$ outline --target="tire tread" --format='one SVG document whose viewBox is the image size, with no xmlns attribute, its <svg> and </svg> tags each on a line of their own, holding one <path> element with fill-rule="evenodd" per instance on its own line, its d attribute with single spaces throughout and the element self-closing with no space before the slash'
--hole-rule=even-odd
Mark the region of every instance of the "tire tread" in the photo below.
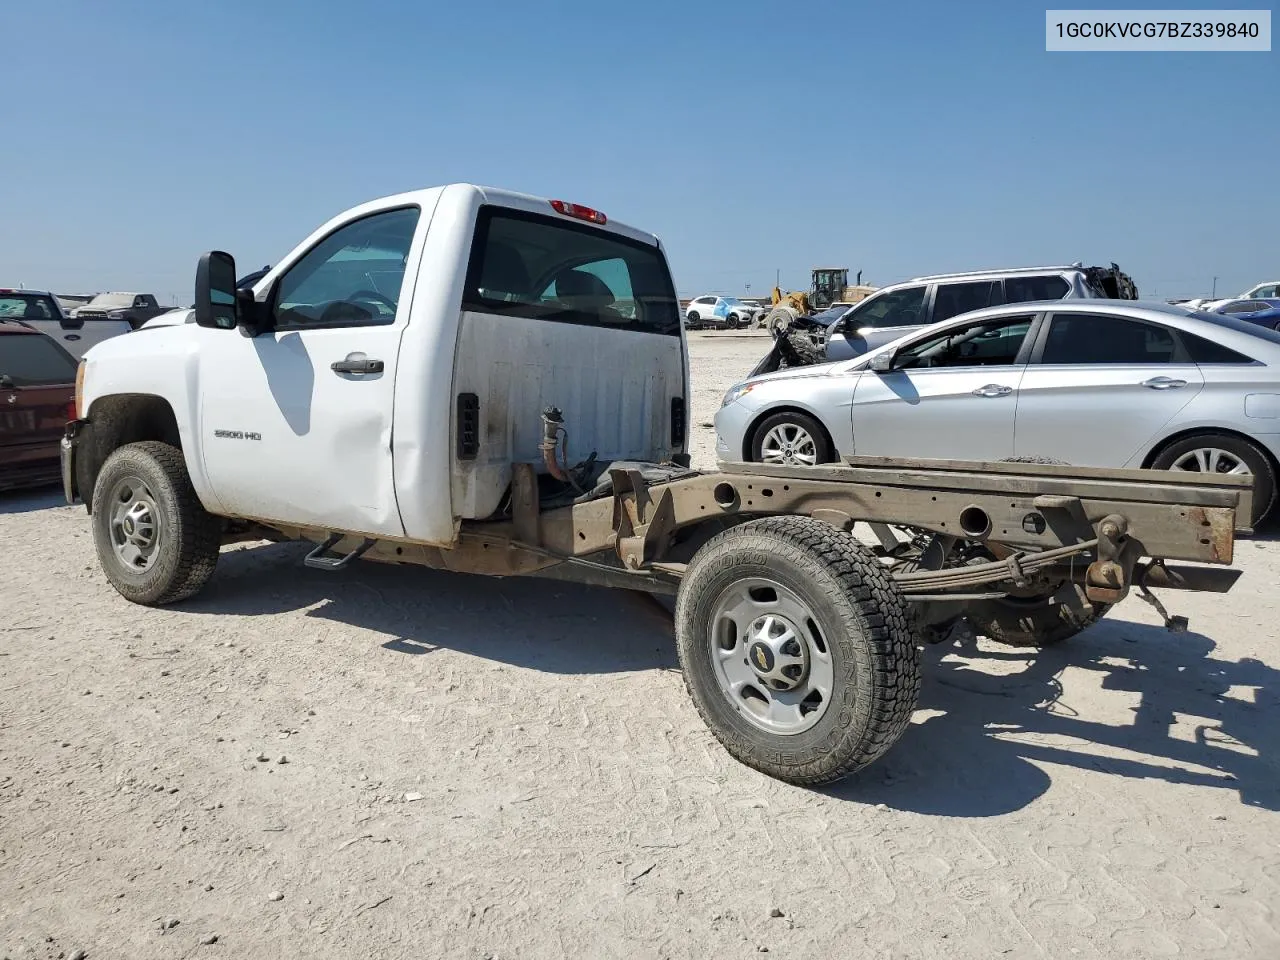
<svg viewBox="0 0 1280 960">
<path fill-rule="evenodd" d="M 142 441 L 118 448 L 104 465 L 95 488 L 94 515 L 100 514 L 101 506 L 97 501 L 97 491 L 105 488 L 102 479 L 114 461 L 137 455 L 147 458 L 163 475 L 170 487 L 178 515 L 167 519 L 177 535 L 177 565 L 158 594 L 113 576 L 109 558 L 102 558 L 102 566 L 113 586 L 127 599 L 140 604 L 160 606 L 184 600 L 198 593 L 212 576 L 217 563 L 221 542 L 221 525 L 219 519 L 205 510 L 192 486 L 182 450 L 159 441 Z"/>
<path fill-rule="evenodd" d="M 791 550 L 822 565 L 834 577 L 842 594 L 865 623 L 873 675 L 871 703 L 857 705 L 868 714 L 862 724 L 855 722 L 842 731 L 836 751 L 802 765 L 785 765 L 769 759 L 762 750 L 744 750 L 744 743 L 727 736 L 701 702 L 690 677 L 698 666 L 690 661 L 700 645 L 695 638 L 692 651 L 684 641 L 677 644 L 687 689 L 707 727 L 736 759 L 758 770 L 797 785 L 814 786 L 839 780 L 879 759 L 898 741 L 909 725 L 918 700 L 921 683 L 921 657 L 913 621 L 901 593 L 879 561 L 851 534 L 806 516 L 776 516 L 748 522 L 717 535 L 704 546 L 690 566 L 689 574 L 696 576 L 695 567 L 756 545 L 780 554 Z M 677 605 L 677 625 L 683 622 L 682 612 L 692 601 L 682 589 Z"/>
</svg>

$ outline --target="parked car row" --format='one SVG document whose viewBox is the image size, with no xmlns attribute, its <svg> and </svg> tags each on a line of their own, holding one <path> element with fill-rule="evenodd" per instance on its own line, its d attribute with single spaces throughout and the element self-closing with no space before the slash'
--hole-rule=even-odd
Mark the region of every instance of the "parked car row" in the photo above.
<svg viewBox="0 0 1280 960">
<path fill-rule="evenodd" d="M 163 308 L 152 294 L 116 293 L 98 294 L 68 311 L 64 305 L 66 297 L 39 290 L 0 288 L 0 490 L 54 482 L 60 479 L 60 442 L 67 419 L 74 419 L 73 402 L 77 363 L 90 348 L 108 339 L 142 328 L 185 323 L 193 319 L 190 308 Z M 267 265 L 237 280 L 236 287 L 249 287 L 271 268 Z"/>
<path fill-rule="evenodd" d="M 74 395 L 77 360 L 54 340 L 21 321 L 0 317 L 0 490 L 55 481 L 60 478 L 60 443 L 66 423 L 75 418 Z"/>
<path fill-rule="evenodd" d="M 719 459 L 802 465 L 822 464 L 854 455 L 976 460 L 1047 458 L 1079 466 L 1138 467 L 1252 475 L 1255 483 L 1252 520 L 1259 521 L 1274 504 L 1280 447 L 1280 332 L 1229 314 L 1191 310 L 1167 304 L 1077 296 L 1071 298 L 1005 303 L 950 317 L 844 360 L 754 375 L 729 390 L 715 419 Z M 920 294 L 918 302 L 938 303 L 936 289 Z"/>
<path fill-rule="evenodd" d="M 95 295 L 89 302 L 71 311 L 71 317 L 85 320 L 98 319 L 122 320 L 128 322 L 131 329 L 137 329 L 149 320 L 171 309 L 160 305 L 154 294 L 138 293 L 107 292 Z"/>
<path fill-rule="evenodd" d="M 78 360 L 91 347 L 108 338 L 130 332 L 134 328 L 127 319 L 86 314 L 79 309 L 66 314 L 56 296 L 44 291 L 0 288 L 0 320 L 19 322 L 54 339 Z"/>
</svg>

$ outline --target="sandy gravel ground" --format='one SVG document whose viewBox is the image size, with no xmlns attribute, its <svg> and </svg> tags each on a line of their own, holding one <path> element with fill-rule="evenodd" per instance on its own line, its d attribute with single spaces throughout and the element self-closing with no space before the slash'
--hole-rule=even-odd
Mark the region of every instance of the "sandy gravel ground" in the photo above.
<svg viewBox="0 0 1280 960">
<path fill-rule="evenodd" d="M 1239 546 L 1243 577 L 1230 598 L 1166 595 L 1175 611 L 1191 616 L 1191 633 L 1168 635 L 1136 598 L 1087 634 L 1040 656 L 988 646 L 931 650 L 916 724 L 885 761 L 831 790 L 784 787 L 729 760 L 700 722 L 677 675 L 669 624 L 657 607 L 628 594 L 536 581 L 497 581 L 367 564 L 339 576 L 303 570 L 297 545 L 229 548 L 206 595 L 176 608 L 148 611 L 121 601 L 98 571 L 84 513 L 43 492 L 0 498 L 0 958 L 708 958 L 783 957 L 1280 958 L 1280 718 L 1275 586 L 1280 547 L 1267 539 Z M 757 336 L 696 335 L 694 424 L 709 423 L 723 390 L 756 360 L 767 342 Z M 695 427 L 699 463 L 710 462 L 711 431 Z"/>
</svg>

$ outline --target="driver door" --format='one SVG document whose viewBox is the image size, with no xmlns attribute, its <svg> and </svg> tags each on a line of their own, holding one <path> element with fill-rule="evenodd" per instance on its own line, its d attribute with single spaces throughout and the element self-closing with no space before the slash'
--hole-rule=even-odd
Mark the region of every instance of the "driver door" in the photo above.
<svg viewBox="0 0 1280 960">
<path fill-rule="evenodd" d="M 421 211 L 415 206 L 377 211 L 339 225 L 275 273 L 266 292 L 277 328 L 252 338 L 235 331 L 199 328 L 200 428 L 205 465 L 214 493 L 226 514 L 368 534 L 403 535 L 393 484 L 392 453 L 393 390 L 401 335 L 407 321 L 425 225 L 419 225 Z"/>
<path fill-rule="evenodd" d="M 867 369 L 856 381 L 851 411 L 855 455 L 971 460 L 997 460 L 1014 456 L 1014 429 L 1019 387 L 1029 357 L 1033 316 L 1022 315 L 957 324 L 905 345 L 895 353 L 893 370 L 881 373 Z"/>
</svg>

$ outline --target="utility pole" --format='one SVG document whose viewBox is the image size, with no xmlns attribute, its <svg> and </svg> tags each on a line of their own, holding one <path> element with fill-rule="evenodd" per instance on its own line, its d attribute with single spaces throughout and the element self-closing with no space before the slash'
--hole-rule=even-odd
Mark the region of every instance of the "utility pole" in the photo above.
<svg viewBox="0 0 1280 960">
<path fill-rule="evenodd" d="M 1212 288 L 1211 299 L 1216 299 L 1216 284 L 1219 277 L 1215 276 L 1213 278 Z"/>
</svg>

